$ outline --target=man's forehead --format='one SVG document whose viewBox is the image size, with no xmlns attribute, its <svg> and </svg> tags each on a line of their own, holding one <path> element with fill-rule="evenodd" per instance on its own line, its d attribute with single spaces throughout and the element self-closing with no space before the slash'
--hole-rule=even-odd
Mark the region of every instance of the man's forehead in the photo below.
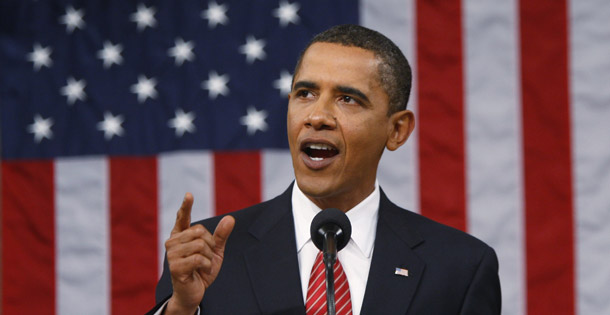
<svg viewBox="0 0 610 315">
<path fill-rule="evenodd" d="M 313 44 L 308 47 L 295 74 L 295 82 L 302 79 L 312 81 L 312 75 L 322 78 L 332 78 L 353 79 L 353 82 L 362 83 L 368 82 L 369 84 L 380 85 L 378 67 L 379 69 L 379 60 L 372 51 L 353 46 L 347 46 L 335 43 L 318 42 Z"/>
<path fill-rule="evenodd" d="M 346 55 L 357 56 L 361 57 L 361 62 L 374 63 L 379 63 L 380 61 L 377 57 L 374 52 L 366 49 L 355 46 L 349 46 L 338 43 L 322 42 L 317 42 L 312 44 L 306 49 L 304 53 L 301 62 L 301 66 L 307 59 L 311 59 L 311 56 L 317 56 L 321 55 L 328 58 L 332 57 L 345 57 Z"/>
<path fill-rule="evenodd" d="M 341 43 L 327 42 L 315 42 L 308 47 L 306 51 L 325 49 L 330 50 L 339 50 L 337 51 L 346 50 L 353 50 L 360 51 L 363 53 L 370 54 L 374 59 L 376 54 L 372 51 L 361 47 L 350 45 L 346 45 Z"/>
</svg>

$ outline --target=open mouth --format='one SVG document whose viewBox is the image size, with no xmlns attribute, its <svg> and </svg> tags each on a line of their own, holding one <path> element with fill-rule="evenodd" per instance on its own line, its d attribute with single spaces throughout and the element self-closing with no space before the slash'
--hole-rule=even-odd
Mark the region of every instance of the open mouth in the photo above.
<svg viewBox="0 0 610 315">
<path fill-rule="evenodd" d="M 339 153 L 338 149 L 331 145 L 322 143 L 307 143 L 302 146 L 302 150 L 311 160 L 316 161 L 321 161 L 325 159 L 333 157 Z"/>
</svg>

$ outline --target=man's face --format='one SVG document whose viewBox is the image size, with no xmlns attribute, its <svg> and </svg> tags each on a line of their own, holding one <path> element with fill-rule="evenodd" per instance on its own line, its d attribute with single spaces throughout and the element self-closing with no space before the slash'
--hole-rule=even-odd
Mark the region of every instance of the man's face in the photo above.
<svg viewBox="0 0 610 315">
<path fill-rule="evenodd" d="M 295 174 L 299 187 L 312 201 L 322 208 L 333 207 L 346 211 L 353 207 L 373 191 L 378 163 L 388 139 L 394 130 L 394 121 L 388 114 L 388 96 L 380 84 L 378 72 L 378 61 L 372 52 L 356 47 L 348 47 L 331 43 L 315 43 L 308 48 L 303 57 L 300 68 L 295 75 L 293 89 L 290 95 L 287 122 L 288 136 Z"/>
</svg>

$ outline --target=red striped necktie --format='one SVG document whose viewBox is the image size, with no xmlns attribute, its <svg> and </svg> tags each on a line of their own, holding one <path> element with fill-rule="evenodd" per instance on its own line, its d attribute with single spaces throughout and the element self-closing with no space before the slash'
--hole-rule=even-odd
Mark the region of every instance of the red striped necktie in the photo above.
<svg viewBox="0 0 610 315">
<path fill-rule="evenodd" d="M 307 315 L 322 315 L 327 314 L 326 287 L 325 278 L 325 267 L 323 261 L 322 253 L 319 251 L 310 275 L 310 279 L 307 293 L 306 310 Z M 336 315 L 345 315 L 352 314 L 351 299 L 348 281 L 340 262 L 337 259 L 334 265 L 334 281 L 336 308 Z"/>
</svg>

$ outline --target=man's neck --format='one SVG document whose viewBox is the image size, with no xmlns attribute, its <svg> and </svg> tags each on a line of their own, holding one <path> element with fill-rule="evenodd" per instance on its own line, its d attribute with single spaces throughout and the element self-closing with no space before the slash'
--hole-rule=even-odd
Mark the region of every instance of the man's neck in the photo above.
<svg viewBox="0 0 610 315">
<path fill-rule="evenodd" d="M 313 196 L 306 194 L 308 193 L 303 192 L 305 196 L 317 206 L 321 209 L 335 208 L 340 210 L 344 212 L 348 211 L 360 203 L 375 191 L 376 181 L 371 184 L 356 190 L 353 189 L 349 191 L 339 192 L 330 196 Z"/>
</svg>

